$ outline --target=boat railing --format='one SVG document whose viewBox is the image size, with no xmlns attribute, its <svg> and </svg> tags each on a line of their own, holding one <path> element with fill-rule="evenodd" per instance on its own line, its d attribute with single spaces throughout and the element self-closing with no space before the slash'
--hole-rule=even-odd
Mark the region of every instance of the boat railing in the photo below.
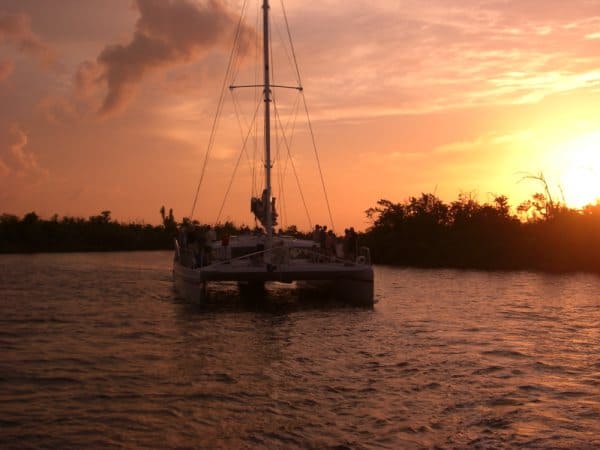
<svg viewBox="0 0 600 450">
<path fill-rule="evenodd" d="M 269 249 L 263 249 L 235 257 L 231 257 L 219 258 L 211 262 L 210 266 L 234 265 L 245 262 L 252 266 L 260 266 L 265 263 L 277 266 L 285 266 L 292 265 L 300 261 L 304 261 L 315 264 L 332 263 L 336 263 L 348 265 L 361 264 L 371 265 L 371 259 L 369 247 L 360 247 L 358 255 L 355 260 L 352 260 L 334 255 L 324 253 L 321 249 L 317 248 L 295 247 L 281 246 L 277 245 Z"/>
<path fill-rule="evenodd" d="M 248 253 L 241 256 L 236 257 L 232 257 L 221 259 L 216 260 L 212 262 L 211 266 L 229 265 L 234 264 L 237 262 L 241 262 L 246 260 L 252 263 L 258 263 L 254 265 L 259 265 L 263 256 L 273 251 L 273 249 L 267 249 L 265 250 L 261 250 L 254 252 Z"/>
</svg>

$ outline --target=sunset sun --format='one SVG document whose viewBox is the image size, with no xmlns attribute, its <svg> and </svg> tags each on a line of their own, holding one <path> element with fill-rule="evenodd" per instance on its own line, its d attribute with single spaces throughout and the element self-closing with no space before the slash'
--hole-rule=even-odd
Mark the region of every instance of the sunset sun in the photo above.
<svg viewBox="0 0 600 450">
<path fill-rule="evenodd" d="M 560 166 L 560 181 L 566 202 L 569 207 L 579 208 L 589 204 L 595 204 L 600 197 L 600 132 L 596 132 L 583 135 L 566 143 L 561 151 Z"/>
</svg>

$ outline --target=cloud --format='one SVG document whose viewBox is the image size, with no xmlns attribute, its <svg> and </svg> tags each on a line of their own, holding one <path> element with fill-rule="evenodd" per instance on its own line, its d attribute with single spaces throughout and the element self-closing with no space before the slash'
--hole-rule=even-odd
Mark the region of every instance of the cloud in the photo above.
<svg viewBox="0 0 600 450">
<path fill-rule="evenodd" d="M 97 84 L 101 81 L 102 75 L 102 70 L 99 65 L 91 61 L 85 61 L 80 63 L 74 77 L 75 95 L 81 99 L 82 99 L 90 95 L 94 91 Z"/>
<path fill-rule="evenodd" d="M 0 81 L 2 81 L 8 77 L 12 72 L 14 68 L 14 64 L 13 62 L 9 60 L 4 60 L 6 61 L 0 61 Z"/>
<path fill-rule="evenodd" d="M 44 43 L 31 29 L 31 22 L 29 16 L 22 14 L 17 14 L 0 12 L 0 44 L 9 43 L 16 46 L 20 51 L 36 58 L 45 67 L 50 66 L 55 60 L 55 54 L 51 47 Z"/>
<path fill-rule="evenodd" d="M 47 174 L 47 170 L 39 166 L 37 159 L 34 153 L 26 149 L 29 141 L 27 134 L 22 129 L 18 123 L 12 123 L 8 129 L 8 145 L 0 151 L 0 173 L 6 175 L 13 173 L 20 175 L 34 174 L 39 175 Z"/>
<path fill-rule="evenodd" d="M 359 118 L 431 112 L 475 107 L 535 103 L 554 94 L 581 89 L 599 89 L 600 85 L 596 44 L 600 22 L 600 2 L 583 0 L 568 2 L 559 0 L 514 2 L 509 0 L 465 0 L 458 2 L 443 0 L 405 0 L 400 2 L 375 2 L 366 9 L 363 2 L 344 2 L 344 7 L 332 8 L 332 1 L 319 2 L 309 11 L 302 2 L 294 2 L 296 10 L 291 16 L 299 60 L 309 64 L 303 64 L 304 82 L 311 105 L 325 111 L 341 106 L 344 117 Z M 517 69 L 523 74 L 515 83 L 497 83 Z"/>
<path fill-rule="evenodd" d="M 444 154 L 453 154 L 476 151 L 492 151 L 499 146 L 504 146 L 516 143 L 526 142 L 532 138 L 532 132 L 525 130 L 518 130 L 513 132 L 501 134 L 492 132 L 477 137 L 471 140 L 456 141 L 437 146 L 432 151 L 433 153 Z"/>
<path fill-rule="evenodd" d="M 21 169 L 26 170 L 37 169 L 38 165 L 35 156 L 31 153 L 26 151 L 25 148 L 28 142 L 28 137 L 21 128 L 16 123 L 10 126 L 10 134 L 15 138 L 15 142 L 9 147 L 14 160 Z"/>
<path fill-rule="evenodd" d="M 105 47 L 94 62 L 88 61 L 81 64 L 75 76 L 76 89 L 80 96 L 85 96 L 99 86 L 106 85 L 107 91 L 99 111 L 100 115 L 107 115 L 123 110 L 135 93 L 139 84 L 147 73 L 182 63 L 204 56 L 214 47 L 225 47 L 229 45 L 238 20 L 226 6 L 224 0 L 208 0 L 198 5 L 188 0 L 136 0 L 135 5 L 140 14 L 130 43 L 109 45 Z M 253 30 L 245 26 L 241 30 L 240 40 L 242 53 L 254 35 Z"/>
<path fill-rule="evenodd" d="M 10 173 L 10 169 L 6 163 L 0 158 L 0 175 L 4 177 L 8 175 Z"/>
<path fill-rule="evenodd" d="M 73 102 L 68 98 L 54 95 L 48 95 L 41 99 L 36 106 L 36 110 L 41 113 L 48 122 L 57 125 L 63 124 L 76 117 L 77 115 L 77 111 Z"/>
</svg>

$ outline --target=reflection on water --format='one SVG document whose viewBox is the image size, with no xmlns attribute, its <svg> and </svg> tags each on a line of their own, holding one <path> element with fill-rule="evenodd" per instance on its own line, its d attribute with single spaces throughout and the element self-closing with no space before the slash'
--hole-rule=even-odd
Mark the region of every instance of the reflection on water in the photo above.
<svg viewBox="0 0 600 450">
<path fill-rule="evenodd" d="M 273 290 L 267 303 L 245 302 L 227 288 L 217 294 L 209 306 L 190 305 L 174 296 L 168 252 L 56 255 L 0 256 L 0 447 L 47 447 L 66 448 L 97 447 L 306 448 L 491 447 L 537 447 L 592 448 L 600 446 L 600 278 L 587 275 L 550 276 L 541 274 L 376 268 L 376 304 L 373 309 L 356 309 L 328 303 L 324 308 L 316 300 Z"/>
</svg>

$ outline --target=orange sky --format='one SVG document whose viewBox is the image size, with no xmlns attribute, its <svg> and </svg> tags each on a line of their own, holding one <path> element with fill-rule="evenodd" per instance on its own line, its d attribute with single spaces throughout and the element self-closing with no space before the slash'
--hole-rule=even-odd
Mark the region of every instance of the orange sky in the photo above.
<svg viewBox="0 0 600 450">
<path fill-rule="evenodd" d="M 461 191 L 475 193 L 480 201 L 489 201 L 492 194 L 506 194 L 514 206 L 540 188 L 532 182 L 519 182 L 524 173 L 543 171 L 557 193 L 559 184 L 572 207 L 593 201 L 600 193 L 600 2 L 585 0 L 475 0 L 389 1 L 329 0 L 309 3 L 295 0 L 286 4 L 336 228 L 367 226 L 364 211 L 382 197 L 398 202 L 421 192 L 436 192 L 443 200 L 454 200 Z M 109 208 L 117 220 L 158 223 L 160 206 L 173 207 L 177 219 L 189 215 L 241 1 L 126 0 L 0 0 L 0 212 L 88 216 Z M 225 113 L 195 217 L 207 223 L 215 220 L 241 144 L 240 131 L 230 106 Z M 328 221 L 319 178 L 306 130 L 299 127 L 293 145 L 293 156 L 314 225 Z M 244 162 L 220 218 L 253 225 L 249 204 L 251 172 Z M 283 223 L 309 227 L 293 177 L 287 176 Z M 244 29 L 244 42 L 253 43 L 252 19 Z M 274 31 L 282 32 L 276 18 L 279 1 L 273 1 Z"/>
</svg>

